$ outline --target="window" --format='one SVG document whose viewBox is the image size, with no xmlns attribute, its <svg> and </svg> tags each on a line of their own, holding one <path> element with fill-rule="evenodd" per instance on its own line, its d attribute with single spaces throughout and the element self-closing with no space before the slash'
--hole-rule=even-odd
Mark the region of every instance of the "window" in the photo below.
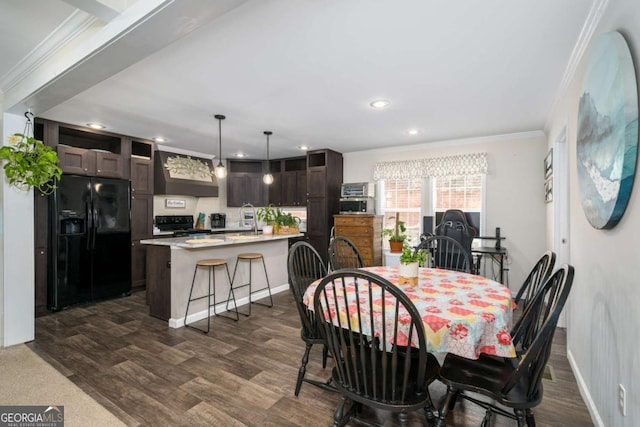
<svg viewBox="0 0 640 427">
<path fill-rule="evenodd" d="M 395 224 L 395 220 L 389 218 L 399 214 L 400 220 L 404 222 L 407 229 L 406 233 L 409 239 L 413 242 L 417 242 L 420 232 L 421 224 L 422 179 L 403 179 L 399 180 L 386 180 L 381 182 L 381 192 L 382 198 L 381 209 L 381 213 L 384 217 L 383 228 L 393 228 Z M 387 245 L 386 240 L 383 244 Z"/>
<path fill-rule="evenodd" d="M 449 209 L 459 209 L 466 212 L 476 212 L 481 214 L 475 217 L 481 217 L 483 201 L 484 174 L 476 174 L 476 175 L 437 177 L 432 178 L 433 185 L 432 190 L 433 201 L 432 202 L 433 210 L 438 218 L 438 212 L 443 212 Z M 480 231 L 481 223 L 474 223 L 473 225 Z"/>
</svg>

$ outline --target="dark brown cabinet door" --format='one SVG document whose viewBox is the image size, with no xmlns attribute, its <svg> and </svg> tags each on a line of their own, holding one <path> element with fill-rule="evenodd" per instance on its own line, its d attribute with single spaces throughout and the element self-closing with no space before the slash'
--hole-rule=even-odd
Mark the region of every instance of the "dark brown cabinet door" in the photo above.
<svg viewBox="0 0 640 427">
<path fill-rule="evenodd" d="M 35 272 L 35 312 L 36 316 L 44 315 L 47 311 L 47 252 L 46 247 L 36 247 L 35 250 L 34 262 Z"/>
<path fill-rule="evenodd" d="M 153 194 L 153 163 L 151 159 L 132 158 L 131 163 L 131 189 L 132 193 Z"/>
<path fill-rule="evenodd" d="M 284 174 L 280 173 L 272 173 L 274 179 L 273 183 L 268 186 L 268 204 L 271 204 L 275 206 L 284 206 L 283 197 L 283 178 Z"/>
<path fill-rule="evenodd" d="M 294 204 L 297 206 L 305 206 L 307 202 L 307 178 L 306 171 L 297 171 L 296 174 L 297 185 L 296 188 L 296 194 L 294 200 Z"/>
<path fill-rule="evenodd" d="M 317 167 L 315 168 L 309 168 L 307 172 L 307 183 L 308 193 L 309 197 L 325 197 L 327 189 L 326 188 L 326 176 L 327 174 L 326 167 Z"/>
<path fill-rule="evenodd" d="M 295 206 L 297 199 L 297 189 L 298 185 L 297 178 L 298 180 L 297 174 L 295 171 L 283 173 L 283 200 L 282 202 L 284 206 Z"/>
<path fill-rule="evenodd" d="M 135 291 L 144 289 L 146 280 L 146 252 L 147 248 L 146 245 L 140 244 L 140 240 L 132 241 L 132 248 L 131 252 L 132 256 L 132 290 Z"/>
<path fill-rule="evenodd" d="M 147 249 L 147 287 L 148 299 L 150 310 L 150 315 L 167 321 L 171 315 L 171 252 L 169 247 L 150 245 Z"/>
<path fill-rule="evenodd" d="M 83 148 L 74 147 L 65 145 L 58 145 L 57 152 L 59 159 L 59 166 L 65 173 L 81 175 L 93 175 L 95 170 L 95 164 L 96 158 L 95 153 Z"/>
<path fill-rule="evenodd" d="M 95 152 L 96 160 L 96 165 L 95 176 L 105 177 L 120 178 L 124 177 L 124 166 L 122 156 L 118 154 L 110 153 Z"/>
<path fill-rule="evenodd" d="M 262 180 L 262 174 L 235 173 L 227 175 L 227 207 L 239 207 L 249 202 L 255 206 L 264 206 L 266 193 L 265 188 L 266 187 Z"/>
<path fill-rule="evenodd" d="M 149 194 L 132 194 L 131 199 L 131 240 L 139 240 L 152 237 L 153 233 L 153 195 Z"/>
</svg>

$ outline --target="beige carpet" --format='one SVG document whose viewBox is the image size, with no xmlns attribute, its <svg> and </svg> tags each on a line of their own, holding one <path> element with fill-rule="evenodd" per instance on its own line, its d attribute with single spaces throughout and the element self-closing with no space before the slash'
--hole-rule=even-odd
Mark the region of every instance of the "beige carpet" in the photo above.
<svg viewBox="0 0 640 427">
<path fill-rule="evenodd" d="M 64 405 L 65 421 L 65 427 L 86 426 L 123 426 L 124 424 L 87 394 L 42 359 L 25 345 L 18 345 L 0 349 L 0 405 Z"/>
</svg>

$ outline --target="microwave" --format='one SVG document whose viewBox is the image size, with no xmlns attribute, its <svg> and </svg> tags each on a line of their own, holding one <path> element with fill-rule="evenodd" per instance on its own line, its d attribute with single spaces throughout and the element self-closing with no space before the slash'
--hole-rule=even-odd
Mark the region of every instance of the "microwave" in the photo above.
<svg viewBox="0 0 640 427">
<path fill-rule="evenodd" d="M 375 198 L 375 182 L 361 182 L 359 183 L 343 183 L 341 186 L 341 198 Z"/>
<path fill-rule="evenodd" d="M 366 198 L 341 198 L 339 202 L 339 210 L 340 214 L 375 214 L 375 199 L 368 197 Z"/>
</svg>

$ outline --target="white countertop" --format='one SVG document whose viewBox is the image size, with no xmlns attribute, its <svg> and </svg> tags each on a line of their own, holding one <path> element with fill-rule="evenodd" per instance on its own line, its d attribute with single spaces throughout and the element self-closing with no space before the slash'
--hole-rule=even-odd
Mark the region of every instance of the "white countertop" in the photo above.
<svg viewBox="0 0 640 427">
<path fill-rule="evenodd" d="M 304 235 L 302 233 L 292 234 L 271 234 L 273 235 L 254 234 L 250 232 L 242 233 L 208 234 L 189 237 L 173 237 L 148 239 L 140 241 L 142 244 L 163 246 L 169 246 L 173 248 L 192 249 L 253 243 L 258 243 L 300 237 Z"/>
</svg>

